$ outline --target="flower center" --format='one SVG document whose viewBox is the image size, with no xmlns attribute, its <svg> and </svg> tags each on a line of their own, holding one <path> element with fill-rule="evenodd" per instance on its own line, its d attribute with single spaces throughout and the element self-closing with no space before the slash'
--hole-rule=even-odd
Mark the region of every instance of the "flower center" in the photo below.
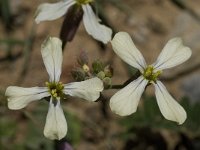
<svg viewBox="0 0 200 150">
<path fill-rule="evenodd" d="M 81 5 L 83 5 L 93 2 L 95 0 L 76 0 L 77 3 Z"/>
<path fill-rule="evenodd" d="M 156 81 L 161 73 L 163 72 L 161 71 L 157 71 L 155 72 L 154 68 L 152 68 L 154 67 L 149 65 L 144 71 L 143 75 L 145 79 L 149 80 L 149 83 L 156 82 Z"/>
<path fill-rule="evenodd" d="M 46 82 L 46 86 L 48 87 L 49 92 L 53 98 L 58 98 L 63 97 L 64 94 L 63 93 L 64 86 L 63 85 L 61 82 Z"/>
</svg>

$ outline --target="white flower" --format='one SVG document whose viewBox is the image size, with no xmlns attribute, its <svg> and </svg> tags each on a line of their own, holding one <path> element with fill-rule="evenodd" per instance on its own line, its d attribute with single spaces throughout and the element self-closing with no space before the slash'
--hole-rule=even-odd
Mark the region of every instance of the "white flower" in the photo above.
<svg viewBox="0 0 200 150">
<path fill-rule="evenodd" d="M 61 107 L 60 102 L 65 94 L 78 97 L 83 98 L 90 101 L 95 101 L 100 95 L 100 93 L 103 89 L 103 84 L 101 80 L 97 78 L 88 79 L 88 80 L 80 82 L 75 82 L 67 84 L 63 84 L 59 81 L 61 73 L 61 67 L 63 58 L 62 53 L 62 45 L 61 41 L 57 38 L 52 38 L 50 37 L 42 44 L 41 51 L 44 63 L 46 68 L 49 75 L 49 82 L 46 82 L 46 87 L 40 87 L 24 88 L 15 86 L 11 86 L 7 88 L 5 95 L 7 96 L 8 100 L 8 105 L 9 109 L 17 110 L 26 107 L 30 102 L 42 99 L 42 98 L 50 96 L 49 108 L 44 129 L 44 134 L 47 138 L 52 139 L 62 139 L 66 135 L 67 131 L 67 123 L 63 111 Z"/>
<path fill-rule="evenodd" d="M 161 74 L 163 69 L 171 68 L 184 62 L 191 57 L 191 52 L 190 48 L 186 47 L 182 44 L 182 40 L 179 38 L 174 38 L 168 41 L 168 42 L 158 57 L 155 63 L 151 65 L 147 66 L 145 61 L 141 53 L 136 47 L 132 41 L 131 37 L 127 33 L 123 32 L 118 32 L 115 36 L 111 42 L 113 49 L 117 55 L 127 63 L 136 68 L 140 70 L 141 76 L 137 79 L 128 84 L 128 85 L 119 91 L 113 96 L 111 97 L 110 104 L 111 110 L 120 115 L 123 116 L 129 115 L 136 112 L 139 101 L 144 90 L 148 83 L 152 83 L 154 85 L 157 102 L 161 112 L 165 118 L 169 120 L 178 122 L 180 125 L 184 122 L 187 116 L 185 111 L 182 106 L 177 103 L 174 99 L 168 92 L 164 85 L 158 80 L 158 76 Z"/>
<path fill-rule="evenodd" d="M 108 42 L 111 40 L 112 30 L 109 28 L 99 23 L 99 19 L 100 20 L 94 13 L 89 3 L 93 1 L 94 0 L 62 0 L 59 2 L 51 4 L 49 3 L 41 4 L 38 8 L 36 12 L 36 17 L 35 19 L 36 23 L 40 23 L 42 21 L 50 20 L 54 20 L 66 14 L 68 10 L 71 6 L 76 4 L 78 7 L 82 7 L 84 13 L 83 16 L 83 22 L 87 32 L 97 40 L 101 41 L 106 44 Z"/>
</svg>

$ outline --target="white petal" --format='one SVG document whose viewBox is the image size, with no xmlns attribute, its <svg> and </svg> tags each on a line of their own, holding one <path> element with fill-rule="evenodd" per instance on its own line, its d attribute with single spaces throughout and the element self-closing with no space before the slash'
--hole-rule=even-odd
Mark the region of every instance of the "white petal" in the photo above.
<svg viewBox="0 0 200 150">
<path fill-rule="evenodd" d="M 50 78 L 49 80 L 52 82 L 53 81 L 54 81 L 58 82 L 60 78 L 62 65 L 63 56 L 62 55 L 62 43 L 60 39 L 53 37 L 48 37 L 43 43 L 41 47 L 41 51 L 44 63 Z"/>
<path fill-rule="evenodd" d="M 44 129 L 44 133 L 45 137 L 50 138 L 48 139 L 55 140 L 55 139 L 59 140 L 63 138 L 64 138 L 67 133 L 67 123 L 62 109 L 60 105 L 60 99 L 55 100 L 56 102 L 56 104 L 54 104 L 52 98 L 51 99 L 49 104 L 49 108 Z"/>
<path fill-rule="evenodd" d="M 23 108 L 29 104 L 31 102 L 37 100 L 39 100 L 50 95 L 47 88 L 43 87 L 38 87 L 26 88 L 14 86 L 10 86 L 6 89 L 5 96 L 7 96 L 8 102 L 8 107 L 9 109 L 13 109 L 15 110 Z"/>
<path fill-rule="evenodd" d="M 62 16 L 66 13 L 70 6 L 71 6 L 76 3 L 75 0 L 68 0 L 66 1 L 61 1 L 56 3 L 50 4 L 51 3 L 46 3 L 39 5 L 39 6 L 36 12 L 36 17 L 35 19 L 36 23 L 40 23 L 41 21 L 54 20 Z"/>
<path fill-rule="evenodd" d="M 157 102 L 161 112 L 166 119 L 177 122 L 180 124 L 184 123 L 187 117 L 187 115 L 185 111 L 182 106 L 178 103 L 176 101 L 168 92 L 165 86 L 159 81 L 158 80 L 156 84 L 154 84 L 155 88 L 155 91 Z"/>
<path fill-rule="evenodd" d="M 140 70 L 140 72 L 143 72 L 144 68 L 146 68 L 146 63 L 142 55 L 138 49 L 137 49 L 132 40 L 129 34 L 125 32 L 118 32 L 114 37 L 111 42 L 113 49 L 118 56 L 127 63 L 132 66 Z"/>
<path fill-rule="evenodd" d="M 174 38 L 170 40 L 169 40 L 158 57 L 156 62 L 154 64 L 154 68 L 155 66 L 156 70 L 161 70 L 173 67 L 178 65 L 184 62 L 189 59 L 192 53 L 190 48 L 187 47 L 183 45 L 181 38 Z"/>
<path fill-rule="evenodd" d="M 71 96 L 75 96 L 81 98 L 91 101 L 94 101 L 98 99 L 100 95 L 100 92 L 103 91 L 103 84 L 101 80 L 99 78 L 95 77 L 95 78 L 90 79 L 80 82 L 76 82 L 70 83 L 65 85 L 64 92 L 66 94 Z"/>
<path fill-rule="evenodd" d="M 139 101 L 144 90 L 148 82 L 149 81 L 145 80 L 141 75 L 139 78 L 134 81 L 130 83 L 125 87 L 112 96 L 110 100 L 110 107 L 112 111 L 121 116 L 124 116 L 129 115 L 135 112 L 136 112 Z"/>
<path fill-rule="evenodd" d="M 83 19 L 84 25 L 86 29 L 87 33 L 94 37 L 95 39 L 100 41 L 104 43 L 104 44 L 108 43 L 111 39 L 112 34 L 112 30 L 109 28 L 99 23 L 99 20 L 94 13 L 90 5 L 89 4 L 83 5 L 82 6 L 84 12 L 83 17 Z"/>
</svg>

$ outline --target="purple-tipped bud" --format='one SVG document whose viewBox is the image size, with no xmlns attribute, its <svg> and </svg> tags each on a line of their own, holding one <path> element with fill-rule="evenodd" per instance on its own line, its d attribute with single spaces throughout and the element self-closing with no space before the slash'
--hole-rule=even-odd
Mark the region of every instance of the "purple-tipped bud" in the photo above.
<svg viewBox="0 0 200 150">
<path fill-rule="evenodd" d="M 61 141 L 56 140 L 55 143 L 55 150 L 73 150 L 72 146 L 65 140 L 59 140 Z"/>
<path fill-rule="evenodd" d="M 72 41 L 74 37 L 79 26 L 83 16 L 83 12 L 82 8 L 76 5 L 75 5 L 71 7 L 68 11 L 66 15 L 63 23 L 62 26 L 60 34 L 60 37 L 63 43 L 62 47 L 64 48 L 66 44 L 68 41 Z"/>
</svg>

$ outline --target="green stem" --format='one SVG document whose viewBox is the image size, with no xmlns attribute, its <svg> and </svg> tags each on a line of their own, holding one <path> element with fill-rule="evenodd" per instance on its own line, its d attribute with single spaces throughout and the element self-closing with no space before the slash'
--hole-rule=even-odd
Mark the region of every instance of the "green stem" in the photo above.
<svg viewBox="0 0 200 150">
<path fill-rule="evenodd" d="M 122 89 L 123 88 L 131 82 L 136 79 L 141 75 L 140 71 L 138 70 L 134 75 L 125 82 L 123 84 L 115 85 L 111 85 L 110 87 L 106 88 L 105 89 L 105 90 L 112 89 Z"/>
</svg>

